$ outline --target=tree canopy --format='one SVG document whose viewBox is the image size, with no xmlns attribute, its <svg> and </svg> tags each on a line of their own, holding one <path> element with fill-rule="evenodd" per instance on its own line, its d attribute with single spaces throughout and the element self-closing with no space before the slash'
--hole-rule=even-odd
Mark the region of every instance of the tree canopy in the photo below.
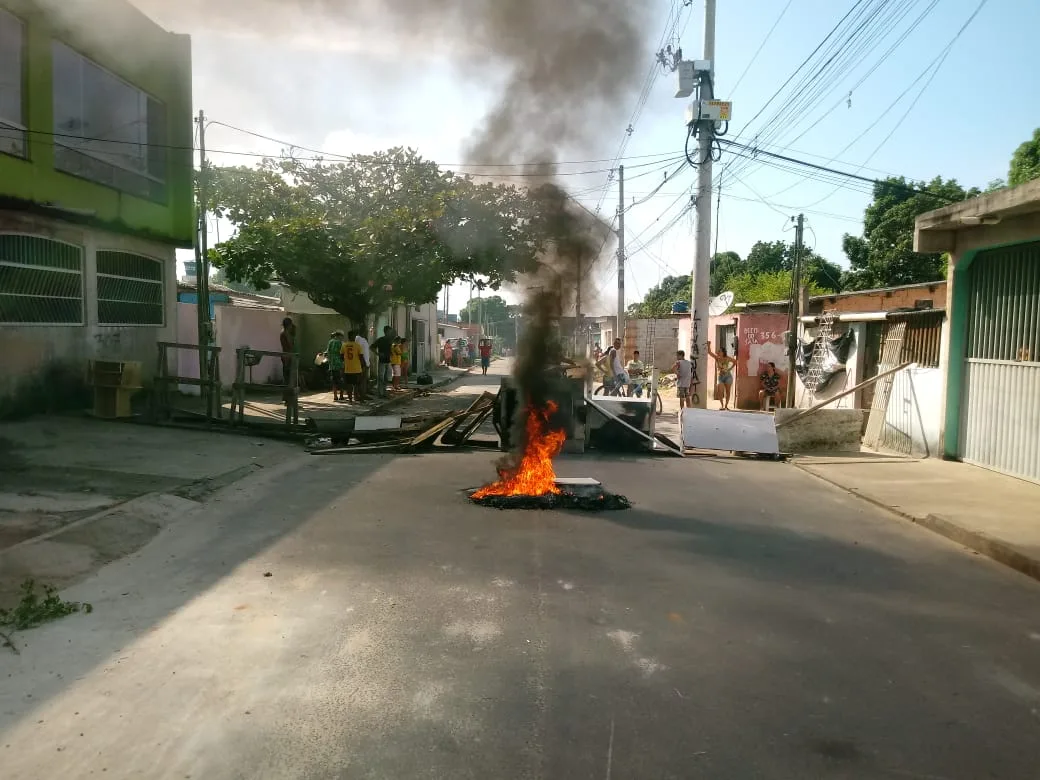
<svg viewBox="0 0 1040 780">
<path fill-rule="evenodd" d="M 785 241 L 759 242 L 753 245 L 746 259 L 731 251 L 716 254 L 711 260 L 710 294 L 716 296 L 727 290 L 734 292 L 735 301 L 747 303 L 781 300 L 790 298 L 791 276 L 794 260 L 794 245 Z M 642 301 L 629 307 L 629 314 L 639 317 L 660 317 L 669 315 L 673 302 L 691 300 L 691 276 L 666 276 L 660 284 L 650 289 Z M 811 248 L 802 247 L 802 280 L 812 294 L 839 291 L 842 269 L 818 255 Z"/>
<path fill-rule="evenodd" d="M 671 313 L 673 303 L 680 301 L 689 301 L 691 296 L 691 278 L 689 274 L 680 276 L 667 276 L 656 286 L 649 289 L 641 302 L 629 306 L 628 313 L 637 317 L 664 317 Z"/>
<path fill-rule="evenodd" d="M 1040 128 L 1037 128 L 1030 139 L 1022 143 L 1015 151 L 1010 162 L 1008 177 L 1008 184 L 1013 187 L 1035 179 L 1040 178 Z"/>
<path fill-rule="evenodd" d="M 953 179 L 947 180 L 937 177 L 930 182 L 913 182 L 901 177 L 891 177 L 875 183 L 872 201 L 865 210 L 863 236 L 844 235 L 843 248 L 851 266 L 842 279 L 844 289 L 860 290 L 941 280 L 945 274 L 942 253 L 924 254 L 913 251 L 914 222 L 918 215 L 981 194 L 977 188 L 966 190 Z"/>
<path fill-rule="evenodd" d="M 508 304 L 501 296 L 493 295 L 485 297 L 474 298 L 461 309 L 459 315 L 459 323 L 483 323 L 494 327 L 494 331 L 501 335 L 504 343 L 508 346 L 515 347 L 515 328 L 510 327 L 510 320 L 519 315 L 523 307 Z"/>
<path fill-rule="evenodd" d="M 256 167 L 207 168 L 205 180 L 208 208 L 235 225 L 238 233 L 214 249 L 214 262 L 232 282 L 247 282 L 263 290 L 274 279 L 308 295 L 316 304 L 332 309 L 359 323 L 395 302 L 417 304 L 433 301 L 443 286 L 458 279 L 480 279 L 492 289 L 536 267 L 536 257 L 547 241 L 538 209 L 538 193 L 507 185 L 475 182 L 443 170 L 411 149 L 396 148 L 370 155 L 356 155 L 339 162 L 305 163 L 294 159 L 266 160 Z"/>
</svg>

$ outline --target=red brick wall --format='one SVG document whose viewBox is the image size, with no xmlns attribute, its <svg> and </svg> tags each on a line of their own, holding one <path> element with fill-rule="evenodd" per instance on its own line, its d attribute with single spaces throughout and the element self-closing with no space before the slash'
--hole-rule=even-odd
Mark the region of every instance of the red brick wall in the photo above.
<svg viewBox="0 0 1040 780">
<path fill-rule="evenodd" d="M 887 311 L 904 308 L 912 309 L 919 300 L 932 300 L 932 308 L 946 309 L 946 281 L 939 281 L 931 285 L 851 294 L 834 297 L 813 298 L 810 302 L 810 313 L 820 313 L 824 311 L 852 312 Z"/>
</svg>

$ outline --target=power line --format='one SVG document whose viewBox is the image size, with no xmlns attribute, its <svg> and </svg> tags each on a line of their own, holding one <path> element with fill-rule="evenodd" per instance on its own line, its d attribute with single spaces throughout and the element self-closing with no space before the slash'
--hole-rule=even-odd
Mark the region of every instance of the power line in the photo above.
<svg viewBox="0 0 1040 780">
<path fill-rule="evenodd" d="M 816 47 L 773 94 L 752 118 L 746 122 L 740 132 L 735 136 L 734 140 L 738 139 L 749 126 L 765 112 L 772 103 L 794 79 L 798 74 L 812 59 L 828 41 L 840 28 L 853 12 L 866 1 L 858 0 L 856 2 Z"/>
<path fill-rule="evenodd" d="M 832 162 L 872 131 L 907 94 L 928 74 L 928 78 L 910 105 L 889 133 L 855 170 L 859 171 L 866 166 L 899 128 L 919 101 L 941 68 L 956 42 L 985 6 L 988 0 L 981 0 L 973 12 L 950 40 L 939 53 L 897 97 L 883 111 L 879 112 L 876 119 L 832 158 L 827 162 Z M 800 182 L 795 183 L 769 196 L 774 197 L 797 186 Z M 807 205 L 812 206 L 822 202 L 831 196 L 833 192 Z"/>
<path fill-rule="evenodd" d="M 45 138 L 133 147 L 195 152 L 200 151 L 197 144 L 188 145 L 148 143 L 31 129 L 26 129 L 18 132 Z M 441 168 L 517 168 L 565 165 L 597 164 L 612 161 L 605 158 L 599 159 L 520 163 L 437 163 Z M 250 131 L 240 130 L 248 134 L 280 144 L 290 149 L 300 149 L 321 155 L 313 157 L 293 157 L 298 161 L 341 161 L 365 162 L 365 158 L 371 158 L 372 154 L 340 155 L 321 151 L 283 141 Z M 681 149 L 673 152 L 664 152 L 620 158 L 624 160 L 645 160 L 652 157 L 658 159 L 629 166 L 634 169 L 657 166 L 663 163 L 670 165 L 682 158 Z M 207 153 L 256 158 L 274 158 L 273 154 L 235 150 L 227 150 L 207 148 Z M 459 171 L 467 175 L 482 176 L 543 176 L 542 172 L 481 174 L 473 172 Z M 552 175 L 580 175 L 607 172 L 607 167 L 586 171 L 555 171 Z M 35 142 L 53 145 L 71 145 L 54 140 Z M 379 164 L 379 160 L 371 159 L 368 163 L 374 165 Z"/>
<path fill-rule="evenodd" d="M 672 181 L 679 174 L 684 170 L 688 164 L 687 160 L 683 159 L 675 170 L 670 174 L 666 176 L 656 188 L 647 195 L 624 208 L 626 212 L 637 206 L 645 203 L 655 196 L 664 186 Z"/>
<path fill-rule="evenodd" d="M 780 160 L 829 174 L 874 185 L 890 186 L 894 188 L 901 189 L 918 194 L 928 195 L 951 203 L 956 201 L 948 197 L 921 188 L 873 179 L 849 172 L 835 169 L 790 157 L 758 149 L 726 139 L 721 139 L 724 144 L 751 153 L 751 158 L 763 156 Z"/>
<path fill-rule="evenodd" d="M 735 94 L 737 90 L 752 66 L 757 60 L 774 32 L 786 14 L 794 0 L 789 0 L 786 4 L 764 38 L 758 46 L 755 53 L 742 72 L 731 90 L 729 90 L 729 95 L 731 99 Z"/>
<path fill-rule="evenodd" d="M 850 103 L 852 94 L 875 72 L 923 21 L 937 5 L 940 0 L 932 0 L 925 9 L 877 61 L 850 89 L 847 97 L 841 98 L 789 143 L 795 143 L 816 127 L 828 116 L 843 103 Z M 828 162 L 834 162 L 833 158 Z"/>
<path fill-rule="evenodd" d="M 902 21 L 921 0 L 872 0 L 866 4 L 860 0 L 805 62 L 817 62 L 807 74 L 787 92 L 789 96 L 756 133 L 752 143 L 763 143 L 790 132 L 806 121 L 819 101 L 837 88 L 846 75 L 869 55 L 892 30 L 898 29 Z M 756 163 L 752 161 L 736 165 L 737 170 L 745 170 Z M 786 85 L 792 83 L 798 70 L 771 99 L 784 92 Z M 829 37 L 833 39 L 824 49 Z"/>
<path fill-rule="evenodd" d="M 614 170 L 622 159 L 658 77 L 660 73 L 659 62 L 655 55 L 648 71 L 634 109 L 630 117 L 599 198 L 595 210 L 597 214 L 601 211 L 614 178 Z M 690 6 L 689 0 L 673 0 L 656 52 L 661 50 L 668 39 L 675 35 L 679 25 L 683 9 Z"/>
</svg>

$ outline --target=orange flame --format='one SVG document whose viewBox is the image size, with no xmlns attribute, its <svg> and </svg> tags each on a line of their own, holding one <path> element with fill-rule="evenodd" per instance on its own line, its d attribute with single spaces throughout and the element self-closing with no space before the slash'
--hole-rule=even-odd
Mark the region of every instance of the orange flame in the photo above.
<svg viewBox="0 0 1040 780">
<path fill-rule="evenodd" d="M 471 498 L 478 499 L 490 496 L 539 496 L 561 492 L 554 482 L 556 478 L 552 462 L 554 457 L 560 452 L 566 439 L 564 430 L 548 431 L 549 417 L 557 411 L 558 405 L 550 401 L 543 410 L 528 407 L 525 428 L 525 448 L 519 463 L 499 470 L 500 480 L 484 487 L 472 494 Z"/>
</svg>

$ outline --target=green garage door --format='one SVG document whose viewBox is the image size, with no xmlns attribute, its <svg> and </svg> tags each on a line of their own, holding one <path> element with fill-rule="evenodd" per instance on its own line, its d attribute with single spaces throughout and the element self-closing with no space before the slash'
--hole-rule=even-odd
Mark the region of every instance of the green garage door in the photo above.
<svg viewBox="0 0 1040 780">
<path fill-rule="evenodd" d="M 967 330 L 965 380 L 962 408 L 961 458 L 965 461 L 1014 476 L 1040 482 L 1040 241 L 1001 249 L 979 252 L 969 270 L 970 298 Z"/>
</svg>

